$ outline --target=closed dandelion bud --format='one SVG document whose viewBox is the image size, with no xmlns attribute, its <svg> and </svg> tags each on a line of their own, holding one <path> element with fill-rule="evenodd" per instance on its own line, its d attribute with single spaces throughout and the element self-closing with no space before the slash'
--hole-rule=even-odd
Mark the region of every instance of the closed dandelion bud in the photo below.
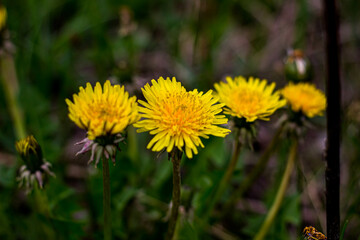
<svg viewBox="0 0 360 240">
<path fill-rule="evenodd" d="M 51 164 L 43 159 L 42 151 L 40 146 L 34 137 L 31 135 L 19 141 L 15 144 L 17 152 L 18 152 L 21 158 L 25 164 L 20 167 L 19 171 L 19 175 L 17 179 L 19 182 L 19 188 L 25 184 L 25 188 L 27 189 L 27 192 L 30 192 L 34 186 L 36 181 L 39 187 L 39 188 L 43 188 L 47 175 L 55 177 L 54 173 L 50 170 Z"/>
<path fill-rule="evenodd" d="M 291 81 L 297 83 L 297 82 L 310 81 L 310 80 L 312 76 L 312 70 L 310 62 L 306 57 L 302 51 L 298 49 L 294 49 L 296 50 L 290 50 L 288 51 L 288 55 L 285 61 L 285 76 L 288 81 Z"/>
</svg>

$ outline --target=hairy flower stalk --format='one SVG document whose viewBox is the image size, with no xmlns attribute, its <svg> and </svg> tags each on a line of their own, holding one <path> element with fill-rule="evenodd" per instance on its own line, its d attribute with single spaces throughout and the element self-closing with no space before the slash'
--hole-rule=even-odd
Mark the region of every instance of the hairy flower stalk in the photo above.
<svg viewBox="0 0 360 240">
<path fill-rule="evenodd" d="M 110 182 L 109 163 L 107 158 L 102 159 L 103 173 L 103 202 L 104 222 L 104 239 L 106 240 L 110 240 L 112 239 L 112 235 L 111 231 L 112 227 L 111 218 L 111 197 Z"/>
<path fill-rule="evenodd" d="M 23 139 L 27 136 L 25 128 L 25 123 L 21 107 L 20 107 L 17 99 L 19 91 L 19 87 L 14 57 L 15 48 L 10 39 L 10 35 L 6 28 L 6 24 L 7 14 L 6 8 L 0 4 L 0 81 L 3 85 L 4 94 L 10 115 L 14 124 L 15 135 L 18 140 Z"/>
<path fill-rule="evenodd" d="M 214 196 L 211 200 L 210 206 L 206 211 L 204 215 L 208 217 L 216 203 L 222 195 L 230 181 L 236 166 L 239 157 L 241 142 L 238 140 L 244 135 L 251 140 L 255 133 L 255 128 L 253 124 L 256 120 L 269 120 L 269 116 L 273 114 L 277 109 L 282 107 L 286 104 L 286 100 L 281 100 L 279 92 L 274 92 L 275 87 L 275 83 L 268 85 L 266 80 L 255 79 L 251 77 L 247 80 L 243 77 L 239 76 L 234 78 L 229 77 L 225 78 L 227 82 L 221 82 L 214 85 L 221 102 L 225 104 L 224 113 L 231 115 L 235 124 L 236 133 L 234 145 L 233 155 L 225 173 L 216 191 Z"/>
<path fill-rule="evenodd" d="M 161 77 L 157 80 L 151 80 L 152 85 L 147 84 L 141 89 L 147 102 L 139 100 L 139 103 L 143 106 L 138 108 L 142 119 L 133 125 L 138 128 L 138 132 L 143 132 L 147 131 L 154 136 L 146 147 L 156 152 L 165 150 L 170 153 L 173 164 L 173 204 L 166 239 L 173 239 L 178 213 L 178 208 L 180 204 L 180 165 L 181 153 L 185 152 L 187 158 L 192 158 L 193 154 L 197 154 L 199 146 L 204 147 L 200 137 L 207 138 L 211 135 L 220 137 L 224 137 L 231 131 L 216 125 L 226 124 L 228 120 L 224 115 L 219 115 L 222 111 L 223 104 L 218 104 L 218 98 L 213 96 L 211 90 L 205 93 L 200 92 L 196 89 L 192 91 L 188 91 L 174 78 L 169 78 L 165 79 Z"/>
<path fill-rule="evenodd" d="M 69 109 L 69 118 L 78 126 L 83 129 L 87 130 L 87 138 L 76 144 L 83 144 L 82 148 L 77 155 L 91 150 L 91 155 L 89 163 L 95 161 L 95 168 L 102 158 L 103 174 L 103 198 L 104 220 L 104 240 L 111 240 L 111 210 L 110 187 L 110 179 L 108 161 L 110 158 L 115 165 L 115 158 L 117 150 L 119 150 L 119 143 L 124 140 L 121 134 L 127 126 L 134 123 L 139 119 L 138 108 L 136 101 L 136 97 L 129 97 L 129 93 L 125 91 L 123 86 L 117 85 L 111 85 L 108 79 L 102 87 L 98 81 L 94 88 L 88 82 L 85 89 L 80 87 L 79 93 L 73 95 L 73 102 L 68 99 L 65 99 Z"/>
<path fill-rule="evenodd" d="M 298 145 L 298 141 L 295 137 L 292 141 L 288 159 L 285 171 L 282 178 L 279 188 L 275 197 L 275 199 L 263 224 L 254 239 L 255 240 L 260 240 L 265 239 L 266 235 L 272 224 L 276 216 L 278 211 L 280 208 L 286 192 L 295 163 L 297 153 Z"/>
<path fill-rule="evenodd" d="M 210 202 L 208 206 L 207 206 L 204 214 L 203 215 L 203 219 L 205 219 L 204 224 L 206 224 L 208 218 L 211 213 L 217 202 L 223 194 L 231 178 L 236 167 L 237 162 L 239 157 L 241 148 L 241 144 L 239 138 L 239 129 L 236 129 L 236 136 L 234 141 L 233 154 L 227 168 L 225 173 L 222 178 L 217 187 L 214 195 L 211 199 L 210 197 Z"/>
<path fill-rule="evenodd" d="M 280 139 L 280 137 L 283 132 L 284 128 L 284 124 L 282 124 L 276 131 L 271 141 L 264 152 L 261 156 L 256 164 L 251 170 L 250 172 L 240 184 L 235 193 L 230 198 L 225 205 L 223 213 L 224 215 L 230 212 L 231 208 L 237 199 L 241 199 L 243 195 L 253 184 L 260 175 L 265 169 L 270 158 L 272 154 L 276 148 Z"/>
<path fill-rule="evenodd" d="M 173 199 L 172 197 L 171 213 L 169 221 L 168 231 L 166 235 L 165 239 L 169 240 L 173 239 L 176 230 L 176 226 L 179 213 L 181 190 L 181 183 L 180 166 L 181 162 L 182 152 L 180 151 L 176 148 L 174 148 L 172 152 L 169 154 L 171 158 L 173 165 L 173 189 L 172 193 Z"/>
</svg>

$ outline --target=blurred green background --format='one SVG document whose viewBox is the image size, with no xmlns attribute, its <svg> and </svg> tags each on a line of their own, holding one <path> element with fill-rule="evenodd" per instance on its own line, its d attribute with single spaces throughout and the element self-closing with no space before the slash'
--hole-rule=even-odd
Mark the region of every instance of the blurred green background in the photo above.
<svg viewBox="0 0 360 240">
<path fill-rule="evenodd" d="M 0 86 L 0 239 L 102 239 L 102 183 L 101 170 L 87 165 L 89 154 L 74 157 L 80 146 L 73 145 L 87 135 L 68 119 L 65 98 L 69 98 L 88 82 L 104 81 L 109 78 L 113 83 L 124 84 L 129 92 L 141 99 L 141 87 L 153 78 L 174 76 L 190 90 L 194 88 L 204 91 L 213 88 L 213 84 L 229 76 L 254 76 L 276 82 L 279 89 L 285 85 L 284 60 L 288 49 L 301 48 L 313 64 L 313 81 L 320 89 L 324 89 L 325 76 L 324 63 L 324 25 L 322 19 L 322 1 L 261 0 L 257 1 L 235 0 L 186 0 L 182 1 L 156 0 L 108 1 L 68 0 L 14 0 L 2 2 L 8 10 L 7 28 L 10 40 L 16 49 L 14 54 L 19 85 L 18 101 L 23 113 L 27 132 L 33 134 L 42 146 L 46 159 L 51 162 L 57 177 L 50 179 L 41 197 L 34 193 L 27 195 L 17 188 L 16 173 L 21 162 L 15 151 L 16 136 L 4 93 L 4 85 Z M 199 227 L 202 223 L 198 213 L 203 211 L 226 167 L 232 151 L 232 135 L 224 139 L 213 137 L 204 141 L 205 147 L 192 160 L 182 159 L 182 211 L 178 239 L 251 239 L 259 228 L 272 202 L 284 170 L 288 147 L 286 139 L 278 143 L 278 148 L 265 171 L 248 192 L 234 204 L 231 214 L 223 215 L 215 213 L 205 231 Z M 110 166 L 111 178 L 113 230 L 114 239 L 162 239 L 167 227 L 166 217 L 172 189 L 172 167 L 165 154 L 160 156 L 146 149 L 149 134 L 137 134 L 131 126 L 127 134 L 127 143 L 121 146 L 123 151 L 117 155 L 117 166 Z M 341 2 L 341 32 L 343 98 L 341 180 L 341 214 L 342 226 L 348 222 L 344 239 L 360 239 L 360 174 L 358 170 L 360 166 L 360 97 L 357 90 L 360 86 L 359 76 L 360 48 L 360 0 L 346 0 Z M 297 169 L 285 200 L 266 240 L 303 239 L 301 232 L 304 226 L 312 225 L 325 233 L 324 163 L 323 159 L 325 118 L 318 117 L 300 145 Z M 277 127 L 276 123 L 282 113 L 281 109 L 267 122 L 259 122 L 257 139 L 252 150 L 244 149 L 231 184 L 219 204 L 226 201 L 263 152 Z M 48 208 L 51 214 L 44 214 L 38 206 L 39 198 Z"/>
</svg>

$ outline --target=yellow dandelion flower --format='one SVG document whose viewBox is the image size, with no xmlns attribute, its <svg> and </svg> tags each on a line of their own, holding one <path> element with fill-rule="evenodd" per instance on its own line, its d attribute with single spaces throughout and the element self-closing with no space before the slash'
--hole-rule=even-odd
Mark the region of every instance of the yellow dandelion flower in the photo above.
<svg viewBox="0 0 360 240">
<path fill-rule="evenodd" d="M 275 83 L 268 85 L 266 80 L 261 80 L 257 78 L 250 77 L 247 82 L 244 77 L 240 76 L 234 78 L 226 77 L 227 83 L 223 82 L 217 83 L 214 86 L 217 91 L 221 102 L 223 102 L 226 106 L 223 113 L 239 118 L 245 118 L 247 122 L 252 122 L 258 119 L 265 120 L 269 120 L 269 116 L 273 114 L 277 109 L 282 107 L 286 104 L 286 100 L 280 100 L 280 96 L 278 92 L 273 92 L 275 87 Z"/>
<path fill-rule="evenodd" d="M 188 158 L 192 158 L 193 154 L 198 154 L 197 146 L 205 147 L 199 137 L 208 138 L 208 134 L 220 137 L 224 137 L 231 131 L 215 125 L 226 124 L 228 120 L 224 115 L 218 115 L 222 110 L 223 104 L 217 104 L 218 98 L 213 96 L 211 90 L 206 93 L 200 92 L 196 89 L 192 91 L 188 91 L 173 77 L 171 81 L 170 78 L 165 79 L 161 77 L 157 80 L 151 80 L 152 86 L 146 84 L 142 90 L 144 96 L 148 102 L 138 100 L 143 107 L 139 107 L 139 111 L 143 119 L 133 125 L 138 128 L 138 132 L 150 131 L 150 135 L 155 135 L 149 143 L 147 147 L 148 149 L 152 148 L 153 151 L 160 151 L 166 148 L 167 152 L 171 152 L 175 146 L 182 151 L 185 147 L 185 152 Z"/>
<path fill-rule="evenodd" d="M 6 24 L 7 14 L 6 8 L 4 6 L 0 6 L 0 30 L 4 28 L 5 24 Z"/>
<path fill-rule="evenodd" d="M 124 86 L 117 85 L 113 86 L 111 85 L 108 79 L 102 87 L 98 81 L 93 89 L 90 83 L 87 83 L 86 88 L 80 87 L 79 93 L 73 95 L 73 103 L 68 98 L 66 101 L 69 111 L 69 118 L 78 126 L 88 131 L 88 137 L 91 141 L 100 136 L 112 135 L 120 133 L 130 124 L 136 122 L 139 118 L 137 108 L 136 97 L 129 97 L 129 93 L 124 90 Z"/>
<path fill-rule="evenodd" d="M 301 111 L 305 115 L 310 118 L 318 115 L 322 115 L 322 114 L 326 107 L 326 98 L 323 92 L 317 89 L 313 84 L 307 83 L 300 83 L 296 84 L 290 83 L 280 91 L 281 93 L 287 101 L 291 107 L 293 111 Z"/>
</svg>

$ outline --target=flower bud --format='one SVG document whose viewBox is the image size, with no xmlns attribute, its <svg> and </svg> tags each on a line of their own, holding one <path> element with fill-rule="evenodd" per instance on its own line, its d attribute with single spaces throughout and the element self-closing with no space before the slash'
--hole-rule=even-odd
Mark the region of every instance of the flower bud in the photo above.
<svg viewBox="0 0 360 240">
<path fill-rule="evenodd" d="M 16 149 L 17 151 L 20 155 L 22 159 L 25 163 L 27 167 L 31 172 L 35 172 L 43 163 L 43 159 L 41 147 L 40 146 L 36 140 L 32 135 L 31 135 L 17 142 L 16 143 Z"/>
<path fill-rule="evenodd" d="M 288 81 L 291 81 L 296 83 L 305 81 L 309 81 L 312 77 L 312 70 L 310 62 L 308 59 L 301 50 L 297 49 L 293 50 L 289 50 L 288 53 L 287 58 L 285 61 L 285 76 Z"/>
<path fill-rule="evenodd" d="M 40 146 L 34 137 L 31 135 L 19 141 L 15 144 L 17 152 L 18 152 L 21 158 L 25 164 L 21 166 L 19 172 L 19 176 L 17 179 L 19 182 L 19 188 L 25 184 L 28 193 L 30 192 L 34 186 L 35 182 L 37 182 L 39 187 L 42 188 L 44 187 L 45 178 L 49 175 L 55 177 L 54 173 L 50 170 L 51 164 L 43 159 L 42 151 Z"/>
</svg>

